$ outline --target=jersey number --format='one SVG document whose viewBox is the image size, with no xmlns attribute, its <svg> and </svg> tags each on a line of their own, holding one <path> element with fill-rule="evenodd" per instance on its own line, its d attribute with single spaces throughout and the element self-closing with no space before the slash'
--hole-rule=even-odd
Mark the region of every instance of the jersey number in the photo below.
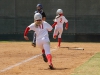
<svg viewBox="0 0 100 75">
<path fill-rule="evenodd" d="M 62 23 L 62 18 L 60 18 L 60 23 Z"/>
</svg>

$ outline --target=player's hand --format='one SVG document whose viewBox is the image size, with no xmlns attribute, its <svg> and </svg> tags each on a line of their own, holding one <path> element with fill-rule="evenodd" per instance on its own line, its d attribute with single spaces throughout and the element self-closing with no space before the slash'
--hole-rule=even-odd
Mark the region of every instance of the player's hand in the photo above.
<svg viewBox="0 0 100 75">
<path fill-rule="evenodd" d="M 69 29 L 65 27 L 65 30 Z"/>
<path fill-rule="evenodd" d="M 30 39 L 26 36 L 23 37 L 27 40 L 28 40 Z"/>
<path fill-rule="evenodd" d="M 56 36 L 54 36 L 53 39 L 56 39 Z"/>
</svg>

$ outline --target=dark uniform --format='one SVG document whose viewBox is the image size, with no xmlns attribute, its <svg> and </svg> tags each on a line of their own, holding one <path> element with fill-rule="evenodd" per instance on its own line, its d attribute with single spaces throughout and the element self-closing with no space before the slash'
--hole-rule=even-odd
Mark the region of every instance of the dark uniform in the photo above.
<svg viewBox="0 0 100 75">
<path fill-rule="evenodd" d="M 40 11 L 36 11 L 33 13 L 40 13 L 42 15 L 42 19 L 44 17 L 46 17 L 46 15 L 44 11 L 42 10 Z"/>
</svg>

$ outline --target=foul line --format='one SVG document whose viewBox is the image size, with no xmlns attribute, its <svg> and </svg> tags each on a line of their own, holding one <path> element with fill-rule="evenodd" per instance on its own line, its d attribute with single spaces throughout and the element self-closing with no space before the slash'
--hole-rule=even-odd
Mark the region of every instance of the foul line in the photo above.
<svg viewBox="0 0 100 75">
<path fill-rule="evenodd" d="M 2 70 L 0 70 L 0 73 L 4 72 L 11 69 L 24 63 L 31 61 L 31 60 L 36 58 L 42 55 L 43 54 L 39 54 L 34 56 L 33 56 L 29 58 L 18 63 L 14 65 L 8 67 Z M 51 51 L 54 51 L 58 49 L 58 48 L 54 49 L 51 49 Z"/>
</svg>

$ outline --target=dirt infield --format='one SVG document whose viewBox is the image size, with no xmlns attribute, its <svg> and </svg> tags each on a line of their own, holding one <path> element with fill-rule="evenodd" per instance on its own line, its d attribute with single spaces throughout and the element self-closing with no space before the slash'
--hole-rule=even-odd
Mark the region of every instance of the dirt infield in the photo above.
<svg viewBox="0 0 100 75">
<path fill-rule="evenodd" d="M 31 46 L 31 42 L 0 42 L 0 75 L 70 75 L 76 67 L 77 67 L 88 60 L 89 58 L 95 54 L 95 53 L 100 52 L 100 43 L 76 43 L 70 42 L 72 43 L 65 42 L 67 43 L 63 42 L 61 45 L 61 48 L 56 48 L 57 43 L 51 43 L 51 50 L 54 50 L 50 53 L 52 53 L 54 68 L 55 66 L 55 70 L 51 70 L 47 68 L 49 68 L 47 63 L 44 62 L 41 55 L 39 56 L 37 56 L 37 55 L 41 54 L 41 50 L 39 48 L 35 48 Z M 86 49 L 84 50 L 67 50 L 69 49 L 65 47 L 80 47 Z M 36 56 L 36 59 L 35 57 Z"/>
</svg>

